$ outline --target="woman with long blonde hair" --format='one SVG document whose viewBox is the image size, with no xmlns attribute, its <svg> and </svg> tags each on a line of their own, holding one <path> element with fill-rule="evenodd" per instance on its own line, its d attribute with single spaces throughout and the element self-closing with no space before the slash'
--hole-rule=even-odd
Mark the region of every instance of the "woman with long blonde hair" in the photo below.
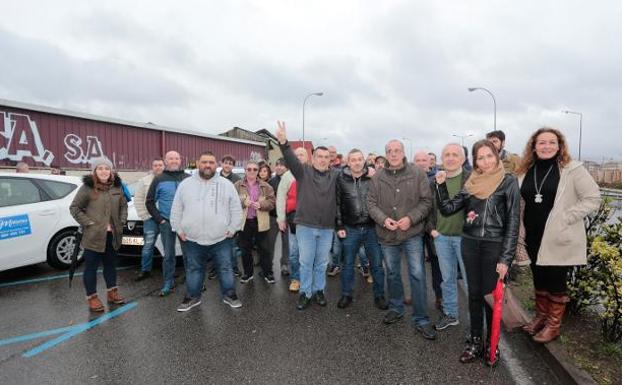
<svg viewBox="0 0 622 385">
<path fill-rule="evenodd" d="M 583 219 L 591 212 L 597 209 L 600 203 L 600 194 L 598 186 L 582 164 L 571 159 L 565 137 L 559 130 L 543 126 L 532 134 L 525 148 L 521 164 L 517 172 L 521 189 L 521 197 L 524 202 L 524 210 L 521 216 L 521 221 L 525 229 L 524 243 L 531 262 L 536 300 L 536 314 L 533 320 L 523 328 L 538 342 L 545 343 L 555 339 L 560 333 L 561 320 L 565 311 L 566 304 L 569 300 L 566 282 L 569 269 L 573 266 L 586 264 L 586 234 Z"/>
</svg>

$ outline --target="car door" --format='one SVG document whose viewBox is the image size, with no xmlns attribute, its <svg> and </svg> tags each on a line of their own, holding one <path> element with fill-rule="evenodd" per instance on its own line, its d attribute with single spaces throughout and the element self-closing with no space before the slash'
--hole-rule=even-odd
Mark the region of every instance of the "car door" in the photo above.
<svg viewBox="0 0 622 385">
<path fill-rule="evenodd" d="M 0 251 L 0 271 L 16 267 L 42 262 L 46 260 L 47 241 L 54 230 L 59 217 L 59 209 L 54 201 L 50 201 L 46 193 L 40 189 L 32 179 L 28 178 L 5 176 L 0 176 Z"/>
</svg>

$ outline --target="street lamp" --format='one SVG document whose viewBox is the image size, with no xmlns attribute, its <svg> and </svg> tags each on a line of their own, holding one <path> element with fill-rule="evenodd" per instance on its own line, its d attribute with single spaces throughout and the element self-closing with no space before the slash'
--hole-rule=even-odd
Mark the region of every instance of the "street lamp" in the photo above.
<svg viewBox="0 0 622 385">
<path fill-rule="evenodd" d="M 485 88 L 481 87 L 471 87 L 473 88 L 468 88 L 468 91 L 472 92 L 477 90 L 481 90 L 486 92 L 492 97 L 494 106 L 494 129 L 496 132 L 496 112 L 497 108 L 496 104 L 496 100 L 492 92 L 489 90 Z"/>
<path fill-rule="evenodd" d="M 311 93 L 305 96 L 303 103 L 302 116 L 302 145 L 304 149 L 305 147 L 305 105 L 307 101 L 307 99 L 311 96 L 322 96 L 324 92 L 318 92 L 314 93 Z"/>
<path fill-rule="evenodd" d="M 460 135 L 456 134 L 452 134 L 453 137 L 457 137 L 461 139 L 461 145 L 464 146 L 464 139 L 468 137 L 474 136 L 474 134 Z"/>
<path fill-rule="evenodd" d="M 402 139 L 409 142 L 410 146 L 410 161 L 413 161 L 413 143 L 411 139 L 409 138 L 403 137 Z"/>
<path fill-rule="evenodd" d="M 581 158 L 582 136 L 582 120 L 583 114 L 580 112 L 573 111 L 567 110 L 563 110 L 562 113 L 569 114 L 578 115 L 579 117 L 579 144 L 578 159 L 580 162 Z"/>
</svg>

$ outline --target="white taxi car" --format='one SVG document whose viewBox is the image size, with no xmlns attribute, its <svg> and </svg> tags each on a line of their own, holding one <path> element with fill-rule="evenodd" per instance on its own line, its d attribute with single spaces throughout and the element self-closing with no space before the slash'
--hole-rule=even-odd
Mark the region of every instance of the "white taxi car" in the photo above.
<svg viewBox="0 0 622 385">
<path fill-rule="evenodd" d="M 72 176 L 32 174 L 0 173 L 0 271 L 47 261 L 54 268 L 65 269 L 70 266 L 72 253 L 75 241 L 75 234 L 78 224 L 70 215 L 69 207 L 78 189 L 82 184 L 81 178 Z"/>
</svg>

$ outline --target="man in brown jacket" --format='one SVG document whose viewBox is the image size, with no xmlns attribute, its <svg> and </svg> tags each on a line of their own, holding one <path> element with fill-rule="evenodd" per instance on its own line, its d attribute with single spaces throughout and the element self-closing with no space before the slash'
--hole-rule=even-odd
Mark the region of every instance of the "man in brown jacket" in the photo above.
<svg viewBox="0 0 622 385">
<path fill-rule="evenodd" d="M 413 315 L 412 320 L 415 328 L 427 339 L 436 339 L 436 332 L 429 320 L 427 312 L 427 297 L 426 274 L 424 265 L 423 236 L 425 221 L 432 207 L 432 195 L 425 172 L 416 167 L 409 165 L 404 155 L 404 146 L 400 140 L 390 140 L 385 147 L 388 166 L 378 171 L 373 177 L 368 196 L 368 209 L 370 215 L 376 223 L 376 231 L 385 259 L 389 298 L 389 310 L 384 318 L 384 323 L 389 325 L 404 317 L 404 291 L 401 276 L 401 254 L 404 253 L 407 259 L 413 307 Z"/>
</svg>

